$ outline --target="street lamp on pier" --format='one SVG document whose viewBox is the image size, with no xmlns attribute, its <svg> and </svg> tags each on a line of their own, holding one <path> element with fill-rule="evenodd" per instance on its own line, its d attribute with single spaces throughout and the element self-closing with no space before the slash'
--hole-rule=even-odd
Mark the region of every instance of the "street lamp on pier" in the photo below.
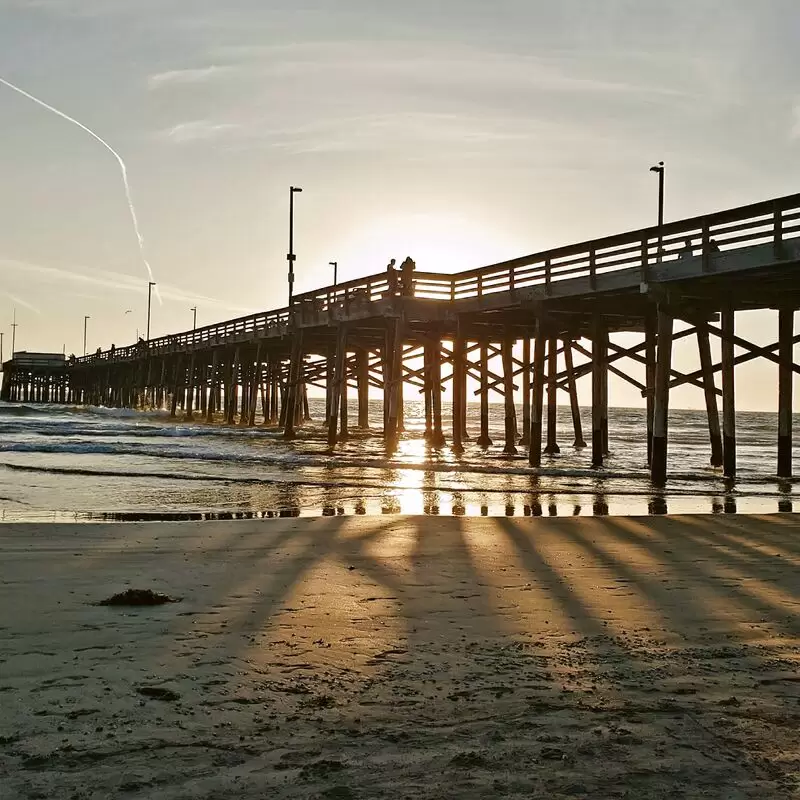
<svg viewBox="0 0 800 800">
<path fill-rule="evenodd" d="M 293 301 L 294 267 L 295 256 L 293 248 L 294 201 L 294 197 L 295 193 L 303 192 L 301 187 L 290 186 L 289 209 L 289 253 L 287 254 L 288 268 L 288 282 L 289 286 L 288 297 L 288 305 L 291 306 Z"/>
<path fill-rule="evenodd" d="M 661 263 L 663 252 L 663 235 L 664 213 L 664 177 L 665 169 L 663 161 L 659 161 L 657 165 L 651 167 L 650 171 L 658 174 L 658 239 L 657 262 Z"/>
<path fill-rule="evenodd" d="M 83 355 L 86 356 L 87 354 L 87 323 L 90 318 L 92 318 L 88 315 L 84 315 L 84 324 L 83 347 Z"/>
<path fill-rule="evenodd" d="M 336 286 L 337 284 L 337 278 L 338 262 L 336 261 L 332 261 L 328 264 L 334 267 L 334 276 L 333 285 Z"/>
<path fill-rule="evenodd" d="M 197 329 L 196 328 L 197 308 L 198 307 L 194 306 L 189 309 L 193 312 L 193 330 Z"/>
</svg>

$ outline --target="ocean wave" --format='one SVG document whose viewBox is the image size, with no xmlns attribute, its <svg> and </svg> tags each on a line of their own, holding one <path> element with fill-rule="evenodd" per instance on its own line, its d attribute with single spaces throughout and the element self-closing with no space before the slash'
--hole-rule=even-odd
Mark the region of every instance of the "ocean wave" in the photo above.
<svg viewBox="0 0 800 800">
<path fill-rule="evenodd" d="M 0 405 L 0 416 L 13 417 L 46 416 L 48 411 L 25 405 L 12 404 L 3 402 Z"/>
</svg>

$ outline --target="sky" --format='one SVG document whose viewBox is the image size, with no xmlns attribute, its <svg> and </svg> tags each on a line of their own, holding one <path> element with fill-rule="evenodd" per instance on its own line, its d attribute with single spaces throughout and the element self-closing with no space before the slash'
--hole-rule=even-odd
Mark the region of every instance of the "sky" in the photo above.
<svg viewBox="0 0 800 800">
<path fill-rule="evenodd" d="M 296 292 L 331 283 L 333 259 L 343 280 L 381 271 L 390 257 L 414 256 L 420 270 L 458 271 L 555 246 L 653 224 L 656 216 L 656 179 L 648 167 L 666 161 L 666 219 L 675 219 L 796 192 L 800 176 L 800 53 L 796 46 L 800 9 L 795 0 L 493 0 L 225 0 L 0 0 L 0 76 L 90 127 L 124 158 L 145 247 L 161 297 L 152 299 L 152 336 L 191 328 L 193 305 L 200 325 L 285 304 L 289 185 L 301 186 L 295 209 Z M 129 343 L 146 327 L 148 275 L 133 231 L 118 164 L 112 154 L 84 131 L 0 85 L 0 323 L 7 355 L 16 308 L 17 349 L 82 352 L 85 314 L 88 348 Z M 738 372 L 740 408 L 775 408 L 775 370 L 757 362 Z M 742 314 L 740 332 L 764 344 L 775 338 L 774 314 Z M 611 381 L 611 403 L 642 404 L 636 392 Z M 689 388 L 676 390 L 673 404 L 697 407 L 703 396 Z M 674 352 L 680 366 L 694 365 L 693 346 L 683 341 Z"/>
</svg>

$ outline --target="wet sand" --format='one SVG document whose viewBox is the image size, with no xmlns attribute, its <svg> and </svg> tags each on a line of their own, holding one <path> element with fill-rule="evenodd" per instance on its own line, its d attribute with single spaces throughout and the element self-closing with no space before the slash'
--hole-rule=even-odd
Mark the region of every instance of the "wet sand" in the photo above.
<svg viewBox="0 0 800 800">
<path fill-rule="evenodd" d="M 617 798 L 784 798 L 800 796 L 800 519 L 792 515 L 560 518 L 358 517 L 132 525 L 0 525 L 0 782 L 2 798 Z M 178 603 L 151 608 L 100 607 L 94 603 L 129 587 L 154 589 L 184 598 Z"/>
</svg>

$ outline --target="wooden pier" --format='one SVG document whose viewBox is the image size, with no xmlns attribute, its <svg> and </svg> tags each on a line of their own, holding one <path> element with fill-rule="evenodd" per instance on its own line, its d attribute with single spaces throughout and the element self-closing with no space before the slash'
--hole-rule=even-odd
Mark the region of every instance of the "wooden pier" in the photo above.
<svg viewBox="0 0 800 800">
<path fill-rule="evenodd" d="M 794 361 L 794 312 L 800 302 L 800 193 L 795 195 L 550 250 L 452 275 L 415 271 L 413 286 L 392 290 L 385 272 L 295 296 L 292 307 L 255 314 L 78 359 L 68 366 L 67 402 L 138 408 L 167 407 L 173 416 L 242 426 L 279 425 L 288 440 L 307 419 L 307 386 L 325 389 L 327 437 L 331 449 L 348 436 L 353 424 L 366 429 L 369 388 L 382 390 L 384 401 L 382 436 L 391 452 L 403 429 L 403 394 L 424 398 L 427 441 L 435 448 L 448 443 L 458 453 L 471 435 L 480 446 L 489 446 L 489 396 L 504 397 L 504 451 L 510 458 L 524 446 L 532 468 L 562 448 L 586 446 L 576 387 L 583 377 L 591 381 L 591 421 L 587 462 L 601 468 L 614 444 L 608 438 L 608 381 L 610 373 L 634 385 L 646 399 L 647 421 L 641 445 L 656 486 L 666 482 L 670 389 L 687 383 L 703 390 L 709 426 L 709 461 L 731 479 L 736 475 L 735 366 L 759 357 L 778 364 L 777 476 L 792 475 L 792 380 L 800 368 Z M 736 313 L 752 309 L 775 309 L 777 340 L 767 347 L 758 346 L 735 334 Z M 701 369 L 687 374 L 673 367 L 672 343 L 688 336 L 696 341 Z M 473 396 L 481 402 L 479 431 L 466 430 L 469 379 L 479 387 Z M 556 413 L 559 391 L 570 404 L 573 424 L 569 434 L 557 430 Z M 22 400 L 21 384 L 3 381 L 3 399 Z M 452 386 L 452 419 L 442 418 L 442 391 Z M 353 390 L 358 402 L 358 419 L 348 419 L 348 393 Z M 711 337 L 721 340 L 721 362 L 712 362 Z M 627 361 L 644 367 L 641 381 L 625 370 Z M 638 335 L 638 344 L 615 342 L 621 333 Z M 517 418 L 515 397 L 521 399 L 521 418 Z"/>
</svg>

